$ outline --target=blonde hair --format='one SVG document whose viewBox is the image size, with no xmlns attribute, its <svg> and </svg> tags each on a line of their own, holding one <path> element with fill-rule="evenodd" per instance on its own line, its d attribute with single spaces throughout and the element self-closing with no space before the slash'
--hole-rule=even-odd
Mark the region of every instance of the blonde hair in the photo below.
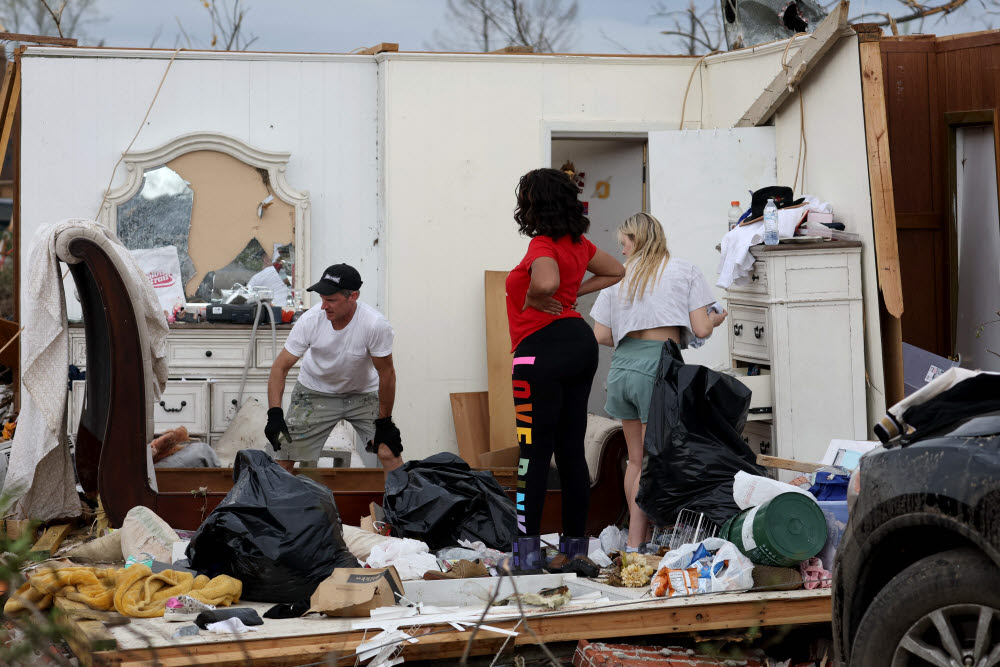
<svg viewBox="0 0 1000 667">
<path fill-rule="evenodd" d="M 669 254 L 663 229 L 658 220 L 650 214 L 639 212 L 628 218 L 618 229 L 619 240 L 626 236 L 633 242 L 633 251 L 625 260 L 626 275 L 621 284 L 625 289 L 618 292 L 629 303 L 633 303 L 636 297 L 642 298 L 651 282 L 655 283 L 669 259 Z"/>
</svg>

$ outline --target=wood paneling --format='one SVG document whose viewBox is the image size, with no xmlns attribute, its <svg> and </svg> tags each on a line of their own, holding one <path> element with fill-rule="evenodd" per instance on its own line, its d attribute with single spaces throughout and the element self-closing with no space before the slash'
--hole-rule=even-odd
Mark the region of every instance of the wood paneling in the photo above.
<svg viewBox="0 0 1000 667">
<path fill-rule="evenodd" d="M 880 43 L 884 72 L 890 148 L 903 295 L 906 310 L 902 320 L 903 341 L 945 356 L 953 353 L 952 316 L 952 240 L 949 197 L 948 166 L 953 157 L 947 149 L 949 128 L 945 113 L 994 109 L 1000 107 L 1000 30 L 936 38 L 884 38 Z"/>
</svg>

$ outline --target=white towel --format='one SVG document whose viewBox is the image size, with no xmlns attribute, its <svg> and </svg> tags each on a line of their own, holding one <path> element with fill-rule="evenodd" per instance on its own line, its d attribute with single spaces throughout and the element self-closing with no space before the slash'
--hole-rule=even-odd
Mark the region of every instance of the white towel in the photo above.
<svg viewBox="0 0 1000 667">
<path fill-rule="evenodd" d="M 719 275 L 716 285 L 723 288 L 728 288 L 733 285 L 746 285 L 749 281 L 750 270 L 755 259 L 750 252 L 750 247 L 763 242 L 763 219 L 752 224 L 736 227 L 723 236 L 720 246 L 721 255 L 717 271 Z M 832 208 L 828 202 L 822 202 L 813 195 L 805 195 L 802 206 L 777 210 L 779 238 L 789 238 L 794 236 L 796 230 L 810 209 L 820 212 L 832 212 Z"/>
<path fill-rule="evenodd" d="M 10 518 L 46 520 L 79 516 L 81 510 L 66 435 L 66 418 L 68 359 L 68 338 L 65 300 L 60 260 L 73 263 L 81 261 L 68 253 L 68 241 L 88 229 L 107 237 L 126 267 L 131 267 L 132 276 L 124 276 L 141 286 L 144 299 L 136 308 L 144 308 L 158 396 L 167 379 L 166 350 L 167 325 L 152 287 L 128 251 L 111 231 L 93 221 L 73 219 L 41 227 L 33 240 L 26 293 L 34 297 L 31 307 L 23 308 L 24 324 L 22 347 L 24 352 L 22 406 L 12 448 L 5 490 L 13 495 L 14 502 L 9 512 Z"/>
</svg>

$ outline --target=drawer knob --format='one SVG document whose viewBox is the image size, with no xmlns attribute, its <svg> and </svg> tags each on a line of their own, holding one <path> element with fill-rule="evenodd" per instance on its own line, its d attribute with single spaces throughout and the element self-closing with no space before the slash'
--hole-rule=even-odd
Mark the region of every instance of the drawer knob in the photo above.
<svg viewBox="0 0 1000 667">
<path fill-rule="evenodd" d="M 734 323 L 733 328 L 734 336 L 740 336 L 742 332 L 743 327 L 743 323 Z"/>
<path fill-rule="evenodd" d="M 770 455 L 771 445 L 770 441 L 762 441 L 760 444 L 760 453 L 763 455 Z"/>
<path fill-rule="evenodd" d="M 205 352 L 205 356 L 207 357 L 211 357 L 212 355 L 212 351 L 210 350 L 206 350 Z"/>
<path fill-rule="evenodd" d="M 179 412 L 187 405 L 185 401 L 181 401 L 178 407 L 175 408 L 167 407 L 165 401 L 161 400 L 159 404 L 162 409 L 166 412 L 174 413 Z"/>
<path fill-rule="evenodd" d="M 235 406 L 237 405 L 237 399 L 232 399 L 231 402 L 232 405 Z"/>
<path fill-rule="evenodd" d="M 753 281 L 758 281 L 759 279 L 759 275 L 755 273 L 753 273 L 751 279 Z"/>
<path fill-rule="evenodd" d="M 764 327 L 762 326 L 755 326 L 754 329 L 754 335 L 756 339 L 760 339 L 761 338 L 764 331 Z"/>
</svg>

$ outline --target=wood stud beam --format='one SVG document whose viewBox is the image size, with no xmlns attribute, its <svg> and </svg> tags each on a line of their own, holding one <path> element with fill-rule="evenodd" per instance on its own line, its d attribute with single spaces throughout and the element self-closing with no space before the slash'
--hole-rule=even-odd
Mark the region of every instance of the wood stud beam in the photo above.
<svg viewBox="0 0 1000 667">
<path fill-rule="evenodd" d="M 821 59 L 837 40 L 847 23 L 849 2 L 841 0 L 798 50 L 788 63 L 787 70 L 783 68 L 737 123 L 734 127 L 754 127 L 766 123 L 801 82 L 805 76 Z"/>
</svg>

